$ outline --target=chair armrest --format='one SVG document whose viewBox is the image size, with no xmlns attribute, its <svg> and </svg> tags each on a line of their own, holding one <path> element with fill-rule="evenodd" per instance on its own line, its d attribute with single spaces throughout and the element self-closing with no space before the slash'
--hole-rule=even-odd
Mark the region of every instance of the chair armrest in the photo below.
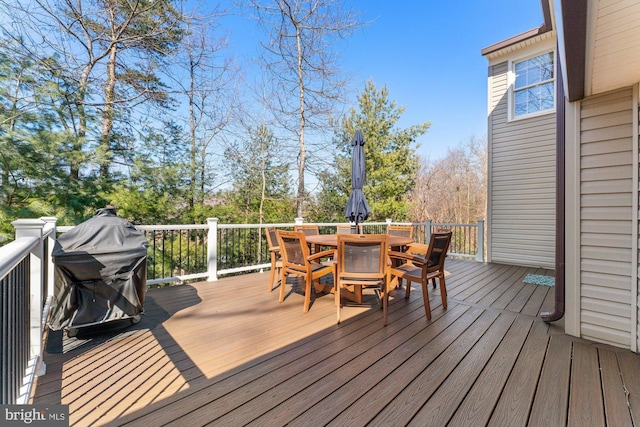
<svg viewBox="0 0 640 427">
<path fill-rule="evenodd" d="M 308 261 L 314 261 L 318 259 L 323 258 L 335 257 L 335 254 L 336 250 L 332 249 L 331 250 L 327 250 L 313 254 L 308 257 Z"/>
<path fill-rule="evenodd" d="M 418 267 L 422 266 L 425 262 L 425 258 L 423 257 L 413 255 L 409 253 L 400 252 L 394 251 L 389 251 L 388 255 L 391 260 L 396 259 L 413 262 Z"/>
<path fill-rule="evenodd" d="M 429 245 L 428 244 L 414 243 L 410 243 L 407 248 L 406 252 L 412 254 L 426 255 L 427 254 Z"/>
<path fill-rule="evenodd" d="M 275 247 L 271 247 L 269 250 L 272 252 L 280 252 L 280 250 L 279 246 L 273 246 Z"/>
</svg>

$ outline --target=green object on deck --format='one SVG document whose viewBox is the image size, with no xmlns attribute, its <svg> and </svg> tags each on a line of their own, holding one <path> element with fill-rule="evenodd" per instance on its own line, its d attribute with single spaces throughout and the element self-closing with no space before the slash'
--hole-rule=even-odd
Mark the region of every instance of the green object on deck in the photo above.
<svg viewBox="0 0 640 427">
<path fill-rule="evenodd" d="M 527 274 L 523 280 L 524 284 L 525 283 L 548 286 L 555 286 L 555 279 L 553 276 L 549 276 L 532 274 Z"/>
</svg>

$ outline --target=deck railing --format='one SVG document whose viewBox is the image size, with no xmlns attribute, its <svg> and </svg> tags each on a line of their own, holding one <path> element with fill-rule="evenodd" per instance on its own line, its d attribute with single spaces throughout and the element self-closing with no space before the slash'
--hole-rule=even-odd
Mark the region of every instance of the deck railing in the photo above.
<svg viewBox="0 0 640 427">
<path fill-rule="evenodd" d="M 145 235 L 149 241 L 148 264 L 148 284 L 153 285 L 171 282 L 202 279 L 214 281 L 220 276 L 264 269 L 270 267 L 268 246 L 265 233 L 268 226 L 284 229 L 293 229 L 295 225 L 303 223 L 300 219 L 293 223 L 259 224 L 221 224 L 216 218 L 210 218 L 207 224 L 197 225 L 165 225 L 159 226 L 145 225 L 137 226 Z M 484 221 L 480 220 L 475 224 L 435 223 L 429 220 L 423 223 L 399 223 L 389 220 L 385 222 L 368 222 L 361 225 L 365 234 L 384 233 L 389 224 L 409 225 L 414 227 L 414 240 L 421 243 L 428 242 L 433 231 L 443 229 L 453 231 L 453 236 L 448 256 L 476 260 L 482 262 L 484 258 Z M 322 234 L 336 233 L 337 223 L 317 223 Z"/>
<path fill-rule="evenodd" d="M 0 404 L 27 404 L 34 376 L 45 373 L 45 366 L 42 359 L 43 351 L 43 333 L 50 297 L 53 293 L 53 267 L 50 254 L 56 235 L 55 218 L 44 218 L 40 219 L 23 219 L 12 222 L 17 233 L 14 241 L 0 248 Z"/>
<path fill-rule="evenodd" d="M 291 229 L 297 224 L 302 224 L 303 220 L 298 218 L 292 223 L 252 224 L 222 224 L 215 218 L 209 218 L 207 224 L 185 225 L 141 225 L 135 226 L 143 232 L 149 243 L 147 267 L 148 285 L 204 279 L 214 281 L 220 276 L 260 270 L 270 267 L 270 257 L 265 232 L 268 227 Z M 433 231 L 443 229 L 453 231 L 452 242 L 449 251 L 449 256 L 453 257 L 484 261 L 484 219 L 473 224 L 436 223 L 430 220 L 418 223 L 404 223 L 388 220 L 384 222 L 366 222 L 361 225 L 365 234 L 384 233 L 389 224 L 414 226 L 414 240 L 420 243 L 428 242 Z M 317 223 L 322 234 L 336 232 L 337 223 Z M 71 228 L 64 226 L 57 229 L 63 233 Z"/>
</svg>

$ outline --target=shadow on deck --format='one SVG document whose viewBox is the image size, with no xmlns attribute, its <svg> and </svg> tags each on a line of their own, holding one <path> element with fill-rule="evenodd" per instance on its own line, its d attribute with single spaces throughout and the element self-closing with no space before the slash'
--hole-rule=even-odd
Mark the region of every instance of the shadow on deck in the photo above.
<svg viewBox="0 0 640 427">
<path fill-rule="evenodd" d="M 302 313 L 302 296 L 296 282 L 284 303 L 279 304 L 277 292 L 267 292 L 268 274 L 255 273 L 208 282 L 149 290 L 145 304 L 145 315 L 139 325 L 110 325 L 110 330 L 57 341 L 51 336 L 46 356 L 47 374 L 37 380 L 32 403 L 43 404 L 61 403 L 70 405 L 71 425 L 265 425 L 445 425 L 631 425 L 640 418 L 640 357 L 632 352 L 563 335 L 561 327 L 540 321 L 539 312 L 552 309 L 554 291 L 552 287 L 522 283 L 527 274 L 553 275 L 553 271 L 514 266 L 447 260 L 449 308 L 442 310 L 439 291 L 430 289 L 433 318 L 426 321 L 420 288 L 414 286 L 409 300 L 403 299 L 404 289 L 391 293 L 388 327 L 384 327 L 374 295 L 369 295 L 362 306 L 347 304 L 343 309 L 343 322 L 337 326 L 333 295 L 317 295 L 308 314 Z"/>
</svg>

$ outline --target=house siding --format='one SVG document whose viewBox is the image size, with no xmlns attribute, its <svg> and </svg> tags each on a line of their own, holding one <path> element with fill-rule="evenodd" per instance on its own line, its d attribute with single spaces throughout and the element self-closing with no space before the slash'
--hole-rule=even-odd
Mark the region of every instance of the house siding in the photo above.
<svg viewBox="0 0 640 427">
<path fill-rule="evenodd" d="M 633 203 L 633 168 L 638 166 L 633 159 L 633 92 L 631 88 L 591 97 L 582 101 L 580 109 L 580 165 L 579 169 L 580 191 L 579 207 L 580 217 L 579 269 L 580 291 L 580 329 L 582 337 L 623 347 L 629 348 L 633 331 L 631 311 L 632 293 Z"/>
<path fill-rule="evenodd" d="M 508 122 L 508 61 L 489 66 L 489 150 L 488 259 L 493 262 L 551 268 L 555 268 L 555 142 L 556 122 L 555 113 Z"/>
</svg>

